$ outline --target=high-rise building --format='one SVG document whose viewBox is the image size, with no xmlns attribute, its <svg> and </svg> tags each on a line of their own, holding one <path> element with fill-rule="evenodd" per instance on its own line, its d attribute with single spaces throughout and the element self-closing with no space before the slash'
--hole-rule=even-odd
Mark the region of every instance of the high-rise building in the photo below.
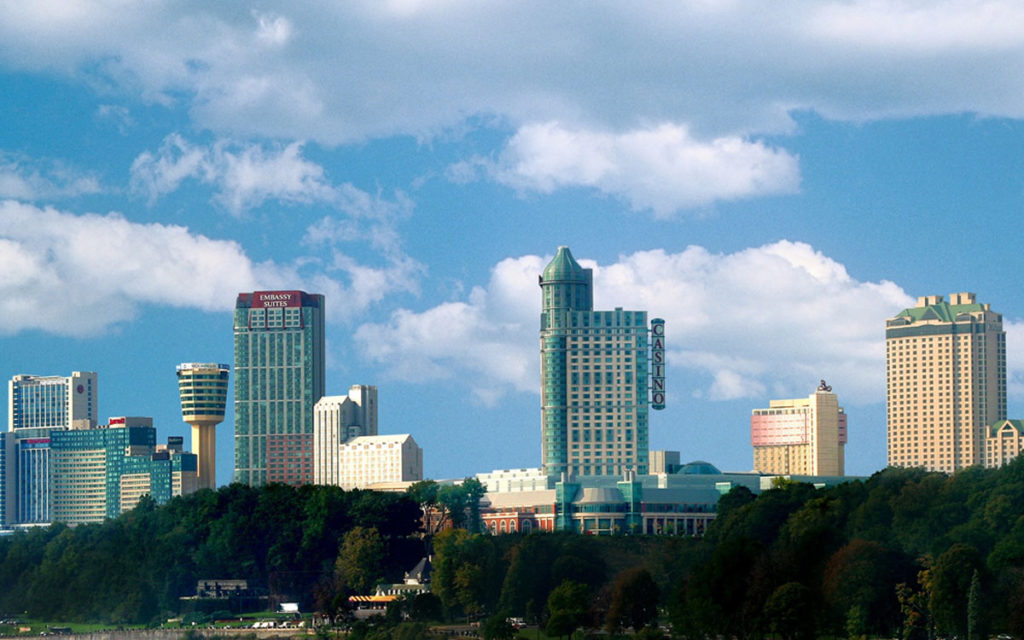
<svg viewBox="0 0 1024 640">
<path fill-rule="evenodd" d="M 538 280 L 543 294 L 540 326 L 542 398 L 542 466 L 547 475 L 620 475 L 629 470 L 641 474 L 648 474 L 648 377 L 651 373 L 648 356 L 649 336 L 646 311 L 627 311 L 619 308 L 609 311 L 594 311 L 592 270 L 581 268 L 566 246 L 561 246 Z M 661 368 L 655 373 L 659 388 L 654 408 L 663 408 L 663 322 L 654 320 L 651 327 L 657 326 L 657 359 Z"/>
<path fill-rule="evenodd" d="M 134 507 L 143 494 L 148 494 L 158 503 L 164 503 L 173 496 L 194 491 L 196 483 L 196 456 L 182 451 L 180 437 L 168 439 L 173 443 L 160 449 L 156 444 L 156 435 L 152 419 L 147 417 L 111 417 L 108 425 L 52 431 L 51 436 L 51 453 L 52 521 L 76 524 L 104 521 Z"/>
<path fill-rule="evenodd" d="M 97 420 L 98 394 L 97 374 L 93 372 L 76 372 L 67 377 L 55 376 L 15 375 L 9 382 L 9 404 L 8 417 L 9 429 L 14 435 L 8 457 L 14 463 L 7 466 L 8 497 L 6 508 L 8 520 L 13 523 L 26 524 L 50 523 L 51 519 L 50 447 L 51 433 L 75 427 L 95 427 Z"/>
<path fill-rule="evenodd" d="M 15 468 L 14 455 L 14 432 L 0 432 L 0 529 L 9 528 L 14 522 L 13 507 L 16 503 L 14 491 L 13 473 Z"/>
<path fill-rule="evenodd" d="M 377 387 L 368 385 L 353 385 L 346 396 L 325 396 L 318 401 L 314 408 L 314 438 L 313 442 L 314 468 L 314 480 L 315 484 L 338 485 L 341 481 L 341 461 L 339 457 L 340 446 L 354 438 L 377 435 L 378 429 L 377 404 Z"/>
<path fill-rule="evenodd" d="M 213 363 L 182 363 L 176 368 L 183 421 L 191 426 L 191 447 L 198 460 L 198 480 L 200 488 L 216 489 L 216 447 L 215 426 L 224 420 L 228 388 L 229 365 Z"/>
<path fill-rule="evenodd" d="M 921 467 L 929 470 L 951 472 L 970 466 L 983 464 L 988 427 L 1005 418 L 1007 405 L 1005 337 L 1001 314 L 993 312 L 988 304 L 977 304 L 974 293 L 953 293 L 947 303 L 942 296 L 920 296 L 915 307 L 904 310 L 886 321 L 887 397 L 887 456 L 889 466 Z"/>
<path fill-rule="evenodd" d="M 295 485 L 313 482 L 313 406 L 324 394 L 324 296 L 298 291 L 262 291 L 238 294 L 234 315 L 235 355 L 235 481 L 251 485 L 279 482 Z"/>
<path fill-rule="evenodd" d="M 91 426 L 97 423 L 97 374 L 93 372 L 76 372 L 69 377 L 55 376 L 15 375 L 9 382 L 9 408 L 8 413 L 9 431 L 32 428 L 70 428 L 75 420 L 87 420 Z"/>
<path fill-rule="evenodd" d="M 847 439 L 847 417 L 831 389 L 823 380 L 817 391 L 806 398 L 797 399 L 771 400 L 769 408 L 753 409 L 751 419 L 751 442 L 753 446 L 753 464 L 756 471 L 767 474 L 829 476 L 841 476 L 845 474 L 845 459 L 844 450 Z"/>
</svg>

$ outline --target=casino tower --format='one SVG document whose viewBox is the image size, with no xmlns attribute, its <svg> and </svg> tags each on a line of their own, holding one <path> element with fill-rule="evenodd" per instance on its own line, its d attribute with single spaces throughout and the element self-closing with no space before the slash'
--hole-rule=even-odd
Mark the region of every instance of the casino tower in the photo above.
<svg viewBox="0 0 1024 640">
<path fill-rule="evenodd" d="M 628 470 L 642 475 L 649 473 L 648 418 L 648 379 L 652 372 L 647 312 L 622 310 L 598 311 L 593 310 L 593 270 L 581 267 L 566 246 L 561 246 L 539 278 L 542 295 L 542 311 L 540 324 L 542 420 L 542 467 L 547 475 L 621 475 Z M 664 407 L 664 347 L 663 322 L 655 319 L 651 324 L 659 347 L 651 352 L 660 367 L 652 378 L 660 389 L 652 396 L 655 409 Z"/>
</svg>

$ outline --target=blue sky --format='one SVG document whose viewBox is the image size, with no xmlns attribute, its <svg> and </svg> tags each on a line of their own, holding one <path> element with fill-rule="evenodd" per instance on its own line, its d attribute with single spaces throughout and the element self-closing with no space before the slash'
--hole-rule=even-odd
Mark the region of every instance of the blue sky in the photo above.
<svg viewBox="0 0 1024 640">
<path fill-rule="evenodd" d="M 753 2 L 549 3 L 396 0 L 339 4 L 70 1 L 0 5 L 0 376 L 98 371 L 101 416 L 152 415 L 160 437 L 187 433 L 178 411 L 174 366 L 183 361 L 232 362 L 231 310 L 238 291 L 295 287 L 328 296 L 328 393 L 344 393 L 352 383 L 379 386 L 381 433 L 412 433 L 422 447 L 429 477 L 456 477 L 498 468 L 539 465 L 538 273 L 561 243 L 594 272 L 597 306 L 643 309 L 667 320 L 669 407 L 651 415 L 651 443 L 732 470 L 750 469 L 749 414 L 773 398 L 806 396 L 825 377 L 849 413 L 848 473 L 869 474 L 885 466 L 883 321 L 923 295 L 968 290 L 1003 314 L 1008 335 L 1009 417 L 1024 417 L 1024 299 L 1021 295 L 1024 158 L 1024 9 L 1012 2 L 789 2 L 771 8 Z M 218 481 L 231 478 L 231 415 L 218 431 Z"/>
</svg>

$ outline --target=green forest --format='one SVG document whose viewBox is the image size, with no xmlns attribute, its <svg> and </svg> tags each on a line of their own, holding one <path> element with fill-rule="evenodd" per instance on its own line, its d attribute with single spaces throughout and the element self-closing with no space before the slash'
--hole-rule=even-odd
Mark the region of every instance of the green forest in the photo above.
<svg viewBox="0 0 1024 640">
<path fill-rule="evenodd" d="M 395 608 L 416 621 L 481 619 L 487 624 L 513 616 L 541 624 L 549 636 L 570 634 L 574 629 L 642 630 L 656 622 L 678 636 L 803 639 L 818 637 L 956 638 L 974 640 L 1002 633 L 1024 638 L 1024 463 L 1023 459 L 996 471 L 973 468 L 951 475 L 890 468 L 867 479 L 818 490 L 807 484 L 783 483 L 757 496 L 740 487 L 722 497 L 717 518 L 702 539 L 661 536 L 590 537 L 564 533 L 489 535 L 479 533 L 475 504 L 482 488 L 470 481 L 463 490 L 422 482 L 404 494 L 277 485 L 255 488 L 236 485 L 200 492 L 157 506 L 148 500 L 116 520 L 70 528 L 58 525 L 0 538 L 0 613 L 25 613 L 39 619 L 117 623 L 155 623 L 180 612 L 180 597 L 193 594 L 198 579 L 247 579 L 277 599 L 294 599 L 339 621 L 347 616 L 347 595 L 370 592 L 378 582 L 397 582 L 429 550 L 433 558 L 432 594 L 399 603 Z M 438 509 L 453 528 L 424 533 L 420 518 L 424 505 Z"/>
</svg>

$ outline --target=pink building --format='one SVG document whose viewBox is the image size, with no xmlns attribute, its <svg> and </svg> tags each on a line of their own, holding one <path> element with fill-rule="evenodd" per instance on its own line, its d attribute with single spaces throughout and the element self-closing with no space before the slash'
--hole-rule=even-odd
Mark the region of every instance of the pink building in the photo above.
<svg viewBox="0 0 1024 640">
<path fill-rule="evenodd" d="M 806 399 L 771 400 L 769 408 L 753 410 L 751 418 L 751 442 L 754 454 L 754 469 L 760 472 L 770 474 L 840 476 L 845 474 L 844 449 L 847 439 L 847 416 L 829 387 L 823 381 L 818 390 Z"/>
</svg>

